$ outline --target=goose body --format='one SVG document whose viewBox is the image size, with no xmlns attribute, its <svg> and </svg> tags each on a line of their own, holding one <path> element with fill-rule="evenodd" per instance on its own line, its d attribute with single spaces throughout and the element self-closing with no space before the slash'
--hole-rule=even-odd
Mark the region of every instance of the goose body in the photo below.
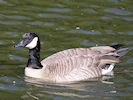
<svg viewBox="0 0 133 100">
<path fill-rule="evenodd" d="M 68 82 L 83 81 L 88 80 L 91 78 L 99 77 L 103 75 L 107 75 L 109 73 L 113 70 L 115 64 L 119 62 L 119 58 L 124 55 L 128 52 L 128 48 L 124 48 L 119 50 L 115 50 L 121 45 L 107 46 L 99 46 L 88 48 L 78 48 L 70 49 L 58 52 L 46 58 L 40 62 L 39 52 L 40 50 L 40 41 L 38 36 L 34 33 L 27 33 L 23 35 L 23 40 L 19 43 L 15 45 L 15 47 L 24 46 L 28 48 L 29 48 L 29 59 L 27 65 L 27 66 L 25 69 L 25 75 L 30 77 L 39 78 L 44 80 L 47 81 L 59 83 Z"/>
</svg>

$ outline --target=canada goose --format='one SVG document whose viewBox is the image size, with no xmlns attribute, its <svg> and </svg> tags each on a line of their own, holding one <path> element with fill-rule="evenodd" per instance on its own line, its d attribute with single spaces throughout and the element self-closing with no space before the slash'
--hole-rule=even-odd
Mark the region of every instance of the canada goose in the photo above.
<svg viewBox="0 0 133 100">
<path fill-rule="evenodd" d="M 40 49 L 40 40 L 38 36 L 34 33 L 25 33 L 22 37 L 23 40 L 15 45 L 15 47 L 20 47 L 20 46 L 29 48 L 29 57 L 27 65 L 25 69 L 25 75 L 31 77 L 43 79 L 43 80 L 53 82 L 59 83 L 68 82 L 83 81 L 88 80 L 91 78 L 99 77 L 103 75 L 107 75 L 109 73 L 113 70 L 115 64 L 119 62 L 119 58 L 124 55 L 128 52 L 128 48 L 125 48 L 117 50 L 121 45 L 120 44 L 109 46 L 99 46 L 88 48 L 77 48 L 61 51 L 50 56 L 46 58 L 40 62 L 40 53 L 39 55 Z"/>
</svg>

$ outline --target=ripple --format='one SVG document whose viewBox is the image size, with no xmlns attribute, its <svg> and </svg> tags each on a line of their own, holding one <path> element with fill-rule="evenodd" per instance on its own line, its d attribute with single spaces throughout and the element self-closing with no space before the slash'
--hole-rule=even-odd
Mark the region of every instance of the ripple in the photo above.
<svg viewBox="0 0 133 100">
<path fill-rule="evenodd" d="M 96 10 L 89 8 L 85 8 L 81 10 L 84 12 L 89 13 L 93 14 L 91 13 L 97 13 Z"/>
<path fill-rule="evenodd" d="M 71 9 L 65 8 L 48 8 L 47 11 L 51 12 L 55 12 L 66 13 L 71 11 Z"/>
<path fill-rule="evenodd" d="M 47 22 L 35 21 L 36 22 L 32 22 L 31 25 L 44 26 L 46 26 L 51 27 L 55 25 L 52 23 Z"/>
<path fill-rule="evenodd" d="M 5 25 L 16 25 L 21 24 L 21 22 L 15 21 L 0 21 L 0 24 Z"/>
<path fill-rule="evenodd" d="M 3 90 L 19 90 L 20 89 L 19 84 L 22 84 L 23 82 L 23 81 L 17 78 L 13 77 L 9 77 L 3 76 L 4 77 L 0 77 L 0 89 Z M 4 83 L 4 84 L 3 85 L 3 83 Z M 16 87 L 16 85 L 17 85 L 17 86 Z M 21 89 L 22 89 L 22 88 L 21 87 Z"/>
<path fill-rule="evenodd" d="M 116 8 L 108 8 L 104 10 L 105 12 L 112 13 L 118 15 L 131 15 L 133 13 L 129 11 L 124 9 Z"/>
<path fill-rule="evenodd" d="M 101 19 L 104 20 L 111 20 L 112 18 L 113 17 L 106 16 L 102 16 Z"/>
<path fill-rule="evenodd" d="M 129 58 L 125 63 L 126 64 L 133 64 L 133 58 Z"/>
<path fill-rule="evenodd" d="M 8 3 L 4 0 L 0 0 L 0 4 L 5 4 Z"/>
<path fill-rule="evenodd" d="M 52 5 L 52 6 L 59 7 L 65 7 L 65 5 L 59 3 L 55 3 L 53 4 Z"/>
<path fill-rule="evenodd" d="M 17 37 L 19 35 L 15 32 L 7 32 L 4 34 L 10 35 L 12 37 Z"/>
<path fill-rule="evenodd" d="M 133 35 L 133 31 L 129 31 L 128 34 L 129 35 Z"/>
<path fill-rule="evenodd" d="M 133 44 L 133 40 L 128 41 L 130 40 L 123 42 L 128 45 Z"/>
<path fill-rule="evenodd" d="M 6 85 L 8 84 L 4 85 L 6 84 L 0 84 L 0 89 L 3 90 L 16 90 L 16 87 L 12 85 Z"/>
<path fill-rule="evenodd" d="M 46 18 L 57 18 L 68 19 L 72 17 L 68 16 L 57 14 L 50 14 L 46 13 L 42 13 L 38 15 L 38 16 Z"/>
<path fill-rule="evenodd" d="M 116 3 L 120 2 L 120 0 L 108 0 L 111 2 Z"/>
<path fill-rule="evenodd" d="M 133 21 L 133 17 L 129 17 L 125 16 L 127 17 L 123 16 L 118 17 L 120 16 L 102 16 L 99 18 L 106 21 L 114 19 L 122 19 L 128 21 Z"/>
<path fill-rule="evenodd" d="M 67 32 L 73 33 L 77 33 L 86 34 L 101 34 L 101 32 L 92 30 L 93 31 L 88 31 L 81 29 L 74 29 Z"/>
<path fill-rule="evenodd" d="M 64 30 L 66 29 L 62 27 L 58 27 L 58 28 L 55 29 L 57 30 Z"/>
<path fill-rule="evenodd" d="M 83 40 L 81 43 L 81 45 L 86 46 L 96 46 L 96 43 L 90 42 L 87 40 Z"/>
<path fill-rule="evenodd" d="M 6 43 L 4 41 L 0 40 L 0 45 L 4 45 Z"/>
<path fill-rule="evenodd" d="M 24 16 L 16 15 L 6 15 L 0 14 L 1 19 L 2 17 L 7 18 L 13 19 L 26 20 L 31 20 L 32 18 Z"/>
<path fill-rule="evenodd" d="M 113 30 L 109 29 L 108 29 L 104 31 L 108 34 L 113 34 Z"/>
<path fill-rule="evenodd" d="M 25 59 L 26 58 L 15 55 L 9 55 L 9 59 L 11 60 L 18 61 L 24 61 Z"/>
<path fill-rule="evenodd" d="M 133 21 L 133 17 L 123 17 L 124 20 L 129 21 Z"/>
</svg>

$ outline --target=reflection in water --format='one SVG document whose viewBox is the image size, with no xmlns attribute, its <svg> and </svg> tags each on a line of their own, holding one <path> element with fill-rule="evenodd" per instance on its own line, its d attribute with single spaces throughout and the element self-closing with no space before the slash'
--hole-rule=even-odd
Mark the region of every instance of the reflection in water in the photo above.
<svg viewBox="0 0 133 100">
<path fill-rule="evenodd" d="M 80 100 L 80 99 L 95 98 L 100 97 L 102 96 L 116 93 L 116 91 L 112 81 L 112 77 L 108 76 L 104 76 L 104 80 L 100 79 L 101 78 L 96 78 L 89 81 L 73 83 L 59 84 L 48 83 L 38 79 L 33 78 L 25 77 L 25 81 L 29 83 L 26 84 L 32 85 L 39 88 L 37 89 L 36 93 L 33 93 L 33 87 L 29 88 L 26 94 L 27 95 L 28 95 L 33 98 L 38 98 L 39 100 L 40 96 L 49 95 L 51 95 L 65 97 L 75 97 Z"/>
</svg>

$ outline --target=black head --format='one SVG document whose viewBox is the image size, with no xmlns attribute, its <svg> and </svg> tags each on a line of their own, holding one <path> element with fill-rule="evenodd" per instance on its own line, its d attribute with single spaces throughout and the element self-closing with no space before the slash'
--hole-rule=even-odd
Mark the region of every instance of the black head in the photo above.
<svg viewBox="0 0 133 100">
<path fill-rule="evenodd" d="M 40 45 L 39 41 L 40 43 L 39 38 L 35 33 L 25 33 L 22 37 L 22 41 L 21 41 L 14 46 L 17 47 L 26 47 L 30 49 L 31 49 L 35 48 L 38 44 L 39 42 L 39 46 Z"/>
</svg>

